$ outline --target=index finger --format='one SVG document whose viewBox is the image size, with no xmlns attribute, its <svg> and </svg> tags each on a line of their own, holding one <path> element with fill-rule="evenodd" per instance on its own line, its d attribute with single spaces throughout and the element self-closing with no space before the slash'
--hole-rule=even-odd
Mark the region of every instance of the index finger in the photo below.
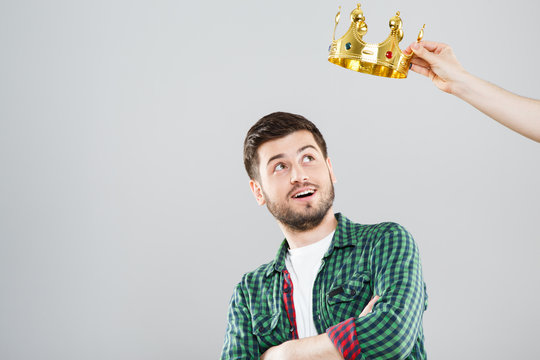
<svg viewBox="0 0 540 360">
<path fill-rule="evenodd" d="M 410 45 L 404 50 L 403 51 L 404 54 L 407 55 L 408 55 L 412 53 L 412 47 L 411 49 L 412 44 Z"/>
<path fill-rule="evenodd" d="M 422 40 L 420 43 L 423 47 L 432 52 L 438 49 L 443 49 L 449 46 L 447 44 L 431 41 L 426 41 Z"/>
</svg>

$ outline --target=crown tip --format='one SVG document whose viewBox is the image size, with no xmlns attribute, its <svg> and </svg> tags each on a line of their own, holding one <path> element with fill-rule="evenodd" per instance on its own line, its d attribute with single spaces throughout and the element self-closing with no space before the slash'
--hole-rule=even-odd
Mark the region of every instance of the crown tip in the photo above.
<svg viewBox="0 0 540 360">
<path fill-rule="evenodd" d="M 424 34 L 425 24 L 424 24 L 419 33 L 417 38 L 417 42 L 420 42 L 423 38 Z"/>
</svg>

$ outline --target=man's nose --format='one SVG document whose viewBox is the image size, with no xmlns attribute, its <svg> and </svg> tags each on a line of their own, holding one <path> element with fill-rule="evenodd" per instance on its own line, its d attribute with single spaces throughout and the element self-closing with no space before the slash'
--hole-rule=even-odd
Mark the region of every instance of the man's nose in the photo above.
<svg viewBox="0 0 540 360">
<path fill-rule="evenodd" d="M 298 182 L 300 183 L 308 181 L 309 178 L 305 170 L 302 166 L 298 165 L 294 165 L 291 170 L 291 180 L 290 178 L 291 184 L 293 184 Z"/>
</svg>

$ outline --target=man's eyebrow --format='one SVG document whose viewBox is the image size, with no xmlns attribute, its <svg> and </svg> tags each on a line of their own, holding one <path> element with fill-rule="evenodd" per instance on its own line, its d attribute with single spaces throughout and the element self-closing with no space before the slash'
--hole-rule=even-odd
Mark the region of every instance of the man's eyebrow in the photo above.
<svg viewBox="0 0 540 360">
<path fill-rule="evenodd" d="M 285 156 L 285 154 L 281 153 L 282 154 L 278 154 L 273 156 L 268 160 L 267 165 L 267 166 L 274 160 L 281 158 Z"/>
<path fill-rule="evenodd" d="M 297 150 L 297 154 L 299 154 L 305 150 L 309 148 L 311 148 L 315 150 L 316 151 L 318 151 L 316 147 L 312 145 L 305 145 Z M 267 166 L 274 160 L 285 157 L 285 154 L 281 153 L 276 155 L 275 155 L 270 158 L 267 163 Z"/>
<path fill-rule="evenodd" d="M 316 147 L 312 145 L 308 145 L 301 147 L 297 152 L 297 154 L 299 154 L 305 150 L 309 148 L 311 148 L 315 150 L 316 151 L 318 151 Z"/>
</svg>

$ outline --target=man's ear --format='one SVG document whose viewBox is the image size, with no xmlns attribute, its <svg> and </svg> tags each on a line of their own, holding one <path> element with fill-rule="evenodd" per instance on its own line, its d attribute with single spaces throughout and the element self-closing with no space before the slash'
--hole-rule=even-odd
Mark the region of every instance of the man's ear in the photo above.
<svg viewBox="0 0 540 360">
<path fill-rule="evenodd" d="M 333 183 L 335 184 L 337 181 L 337 179 L 334 174 L 330 158 L 328 156 L 326 160 L 330 175 L 330 177 Z"/>
<path fill-rule="evenodd" d="M 266 202 L 262 189 L 262 188 L 258 181 L 251 179 L 249 183 L 252 192 L 255 197 L 256 200 L 259 205 L 264 205 Z"/>
</svg>

